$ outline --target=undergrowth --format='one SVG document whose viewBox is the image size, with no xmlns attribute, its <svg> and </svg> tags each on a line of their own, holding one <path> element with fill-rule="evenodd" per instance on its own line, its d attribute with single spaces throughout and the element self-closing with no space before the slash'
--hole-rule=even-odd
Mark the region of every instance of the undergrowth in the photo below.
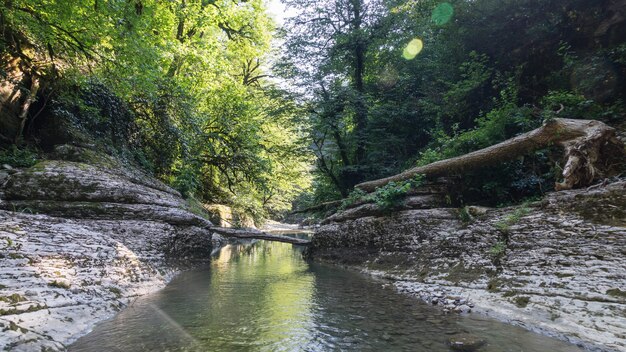
<svg viewBox="0 0 626 352">
<path fill-rule="evenodd" d="M 418 174 L 409 180 L 401 182 L 390 182 L 383 186 L 378 188 L 373 192 L 369 194 L 358 188 L 353 190 L 348 197 L 343 200 L 339 209 L 344 210 L 355 204 L 360 202 L 365 203 L 375 203 L 381 210 L 386 211 L 395 209 L 401 205 L 402 201 L 411 189 L 414 189 L 422 185 L 425 179 L 425 175 L 421 174 Z"/>
<path fill-rule="evenodd" d="M 525 201 L 520 207 L 513 212 L 504 217 L 504 218 L 495 224 L 495 227 L 499 230 L 503 232 L 508 232 L 511 226 L 518 223 L 521 218 L 529 214 L 531 210 L 530 206 L 530 201 Z"/>
<path fill-rule="evenodd" d="M 0 165 L 8 165 L 12 167 L 30 167 L 34 165 L 39 161 L 39 157 L 38 152 L 31 148 L 19 148 L 13 144 L 9 149 L 0 150 Z"/>
</svg>

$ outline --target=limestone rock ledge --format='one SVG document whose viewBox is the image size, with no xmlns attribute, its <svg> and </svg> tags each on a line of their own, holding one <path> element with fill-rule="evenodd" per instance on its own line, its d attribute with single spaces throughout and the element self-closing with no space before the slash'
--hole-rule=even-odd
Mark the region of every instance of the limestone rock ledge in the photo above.
<svg viewBox="0 0 626 352">
<path fill-rule="evenodd" d="M 109 163 L 91 165 L 78 161 L 53 160 L 40 163 L 31 168 L 0 171 L 0 209 L 0 243 L 0 350 L 29 351 L 37 350 L 62 351 L 69 344 L 92 329 L 97 322 L 110 317 L 137 297 L 163 288 L 172 277 L 180 271 L 209 260 L 214 238 L 209 229 L 211 223 L 189 211 L 188 206 L 177 192 L 157 181 Z"/>
<path fill-rule="evenodd" d="M 507 322 L 563 339 L 595 351 L 626 351 L 626 223 L 626 181 L 621 181 L 594 188 L 550 193 L 542 201 L 521 206 L 497 209 L 473 207 L 462 209 L 447 208 L 403 210 L 384 216 L 367 216 L 354 219 L 338 216 L 342 221 L 331 222 L 319 228 L 313 238 L 311 254 L 316 259 L 346 265 L 392 280 L 399 291 L 416 296 L 451 311 L 466 312 L 473 309 Z"/>
</svg>

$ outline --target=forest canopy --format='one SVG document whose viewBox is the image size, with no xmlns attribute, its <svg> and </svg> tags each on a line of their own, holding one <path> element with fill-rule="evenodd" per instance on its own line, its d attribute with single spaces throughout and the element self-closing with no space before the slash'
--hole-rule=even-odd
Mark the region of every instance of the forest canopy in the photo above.
<svg viewBox="0 0 626 352">
<path fill-rule="evenodd" d="M 44 147 L 51 139 L 32 132 L 45 125 L 69 124 L 90 135 L 95 134 L 110 152 L 125 155 L 179 190 L 186 196 L 193 196 L 205 202 L 228 203 L 259 219 L 289 208 L 291 199 L 309 185 L 308 172 L 310 161 L 297 106 L 289 95 L 267 79 L 270 44 L 275 27 L 261 0 L 240 1 L 80 0 L 19 0 L 3 2 L 1 17 L 3 74 L 21 91 L 38 93 L 23 127 L 5 121 L 2 130 L 3 139 L 18 142 L 24 137 Z"/>
<path fill-rule="evenodd" d="M 58 143 L 91 144 L 139 166 L 178 189 L 183 195 L 208 203 L 226 203 L 258 220 L 283 213 L 296 204 L 303 207 L 348 197 L 355 184 L 395 174 L 405 169 L 480 149 L 537 127 L 555 117 L 597 119 L 624 130 L 626 57 L 626 6 L 621 1 L 493 0 L 420 1 L 374 0 L 284 0 L 291 16 L 281 28 L 273 21 L 263 0 L 4 0 L 0 8 L 0 72 L 3 77 L 0 105 L 0 142 L 4 148 L 2 160 L 29 159 L 28 150 L 50 152 Z M 516 201 L 551 190 L 558 173 L 559 159 L 549 148 L 490 170 L 464 175 L 464 198 L 497 204 Z"/>
</svg>

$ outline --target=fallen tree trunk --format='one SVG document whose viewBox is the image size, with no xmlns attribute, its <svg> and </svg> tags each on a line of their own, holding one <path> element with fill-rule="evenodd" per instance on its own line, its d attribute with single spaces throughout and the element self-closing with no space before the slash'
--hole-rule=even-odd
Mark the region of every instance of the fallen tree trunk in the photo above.
<svg viewBox="0 0 626 352">
<path fill-rule="evenodd" d="M 290 214 L 294 214 L 305 213 L 321 210 L 325 210 L 332 207 L 336 207 L 342 204 L 342 200 L 338 200 L 336 201 L 331 201 L 322 203 L 309 207 L 292 211 Z"/>
<path fill-rule="evenodd" d="M 246 239 L 256 239 L 274 241 L 294 244 L 299 245 L 309 245 L 310 241 L 309 240 L 286 236 L 269 234 L 258 230 L 250 229 L 239 229 L 211 226 L 209 229 L 214 232 L 227 237 L 232 237 Z"/>
<path fill-rule="evenodd" d="M 397 182 L 408 180 L 418 174 L 423 174 L 429 177 L 457 174 L 518 157 L 534 151 L 555 145 L 561 145 L 565 151 L 566 162 L 563 172 L 563 182 L 556 183 L 556 189 L 561 190 L 590 185 L 593 180 L 604 176 L 610 165 L 606 164 L 612 160 L 624 161 L 624 145 L 615 137 L 615 129 L 599 121 L 556 118 L 545 123 L 542 127 L 492 146 L 457 157 L 439 161 L 423 166 L 412 168 L 394 176 L 362 183 L 355 186 L 369 193 L 393 181 Z"/>
</svg>

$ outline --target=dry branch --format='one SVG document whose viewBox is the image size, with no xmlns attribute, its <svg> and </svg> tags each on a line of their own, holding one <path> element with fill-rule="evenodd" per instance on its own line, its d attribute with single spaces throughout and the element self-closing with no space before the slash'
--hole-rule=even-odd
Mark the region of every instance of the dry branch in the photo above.
<svg viewBox="0 0 626 352">
<path fill-rule="evenodd" d="M 295 214 L 312 212 L 314 211 L 325 210 L 332 207 L 336 207 L 340 205 L 341 205 L 342 201 L 340 200 L 336 200 L 338 201 L 331 201 L 318 204 L 302 209 L 295 210 L 291 212 L 291 214 Z"/>
</svg>

